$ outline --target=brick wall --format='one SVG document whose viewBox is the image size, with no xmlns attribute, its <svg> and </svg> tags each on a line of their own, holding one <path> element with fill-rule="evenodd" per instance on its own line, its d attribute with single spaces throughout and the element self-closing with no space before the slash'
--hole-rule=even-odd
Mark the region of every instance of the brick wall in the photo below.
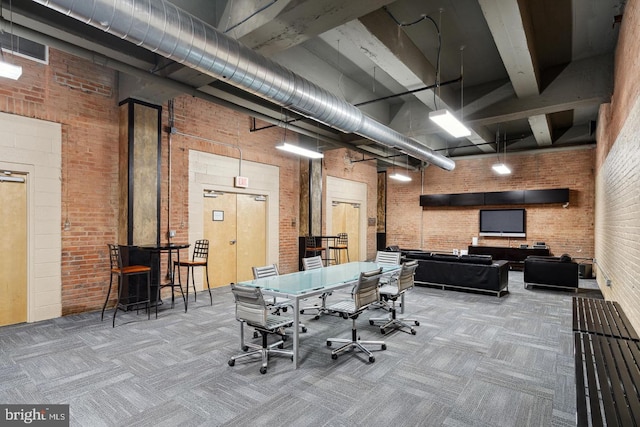
<svg viewBox="0 0 640 427">
<path fill-rule="evenodd" d="M 329 175 L 338 178 L 365 183 L 367 184 L 367 218 L 377 218 L 377 170 L 375 161 L 353 163 L 352 160 L 358 160 L 363 156 L 355 151 L 344 149 L 338 149 L 326 152 L 323 162 L 323 188 L 326 188 L 326 176 Z M 367 259 L 375 258 L 376 246 L 376 225 L 371 225 L 367 224 L 367 247 L 366 251 L 367 255 Z M 325 232 L 323 225 L 323 233 Z"/>
<path fill-rule="evenodd" d="M 116 97 L 116 72 L 50 48 L 49 66 L 18 57 L 11 57 L 16 62 L 23 66 L 23 75 L 16 82 L 4 79 L 0 83 L 0 111 L 60 123 L 62 127 L 62 221 L 69 220 L 71 225 L 69 230 L 62 230 L 62 315 L 96 309 L 101 306 L 106 291 L 105 286 L 108 281 L 108 260 L 106 243 L 115 241 L 117 224 L 118 115 Z"/>
<path fill-rule="evenodd" d="M 606 299 L 618 301 L 637 330 L 640 330 L 640 281 L 636 272 L 640 269 L 640 148 L 639 142 L 640 137 L 640 49 L 640 2 L 633 0 L 627 2 L 616 51 L 614 91 L 610 104 L 601 106 L 598 125 L 598 165 L 596 175 L 596 222 L 595 233 L 598 282 Z M 607 278 L 611 285 L 607 287 Z"/>
<path fill-rule="evenodd" d="M 556 151 L 537 154 L 516 154 L 507 156 L 507 163 L 512 169 L 512 175 L 498 177 L 490 168 L 497 160 L 492 157 L 456 161 L 456 168 L 449 172 L 433 166 L 426 168 L 421 179 L 421 172 L 413 172 L 411 183 L 402 183 L 389 179 L 387 183 L 387 244 L 397 244 L 402 247 L 450 252 L 454 249 L 466 249 L 474 236 L 478 236 L 479 218 L 479 208 L 525 208 L 527 217 L 527 238 L 501 238 L 479 237 L 479 245 L 516 246 L 523 243 L 530 244 L 536 241 L 545 241 L 555 255 L 568 253 L 575 257 L 592 258 L 594 253 L 594 178 L 593 169 L 595 149 L 580 149 L 567 151 Z M 455 207 L 419 207 L 419 194 L 482 192 L 550 188 L 570 188 L 570 204 L 564 209 L 561 204 Z"/>
</svg>

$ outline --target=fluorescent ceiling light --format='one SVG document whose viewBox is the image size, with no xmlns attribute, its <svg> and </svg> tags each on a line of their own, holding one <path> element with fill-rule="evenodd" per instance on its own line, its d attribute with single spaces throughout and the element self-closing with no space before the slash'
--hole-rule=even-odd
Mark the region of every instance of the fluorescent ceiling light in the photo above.
<svg viewBox="0 0 640 427">
<path fill-rule="evenodd" d="M 390 175 L 389 174 L 389 178 L 404 182 L 408 182 L 412 180 L 410 177 L 396 172 Z"/>
<path fill-rule="evenodd" d="M 453 136 L 457 138 L 471 135 L 470 130 L 463 125 L 460 121 L 447 110 L 443 109 L 444 110 L 439 110 L 433 111 L 429 113 L 429 118 Z"/>
<path fill-rule="evenodd" d="M 17 65 L 11 64 L 7 62 L 0 60 L 0 77 L 4 77 L 16 80 L 21 76 L 22 72 L 22 67 Z"/>
<path fill-rule="evenodd" d="M 323 154 L 315 151 L 310 150 L 294 145 L 287 143 L 283 143 L 280 145 L 276 146 L 276 148 L 285 151 L 310 158 L 317 159 L 325 157 Z"/>
<path fill-rule="evenodd" d="M 498 163 L 500 164 L 495 164 L 491 167 L 495 172 L 501 175 L 506 175 L 511 173 L 510 169 L 507 165 L 503 163 Z"/>
</svg>

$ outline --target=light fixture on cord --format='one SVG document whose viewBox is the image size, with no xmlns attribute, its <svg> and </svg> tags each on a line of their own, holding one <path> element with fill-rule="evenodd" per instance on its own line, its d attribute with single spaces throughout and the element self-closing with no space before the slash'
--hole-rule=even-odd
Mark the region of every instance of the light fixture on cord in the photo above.
<svg viewBox="0 0 640 427">
<path fill-rule="evenodd" d="M 441 110 L 436 110 L 429 113 L 429 119 L 431 120 L 455 138 L 466 137 L 471 135 L 471 131 L 447 109 L 439 109 Z M 460 48 L 461 64 L 460 70 L 461 86 L 461 102 L 460 115 L 462 118 L 464 101 L 463 94 L 463 57 L 462 53 L 464 49 L 464 45 Z M 438 78 L 437 86 L 439 91 L 440 86 L 439 81 L 439 70 L 437 80 Z"/>
<path fill-rule="evenodd" d="M 324 157 L 323 153 L 311 150 L 295 145 L 286 142 L 287 119 L 285 115 L 284 128 L 283 142 L 275 147 L 277 149 L 295 154 L 313 159 L 320 159 Z"/>
<path fill-rule="evenodd" d="M 412 180 L 410 176 L 408 176 L 408 163 L 409 159 L 408 158 L 409 156 L 407 155 L 407 172 L 406 174 L 402 174 L 396 171 L 395 170 L 393 174 L 389 175 L 389 178 L 399 181 L 404 182 L 408 182 L 412 181 Z"/>
<path fill-rule="evenodd" d="M 9 79 L 17 80 L 21 76 L 22 72 L 22 67 L 18 65 L 13 64 L 5 60 L 4 52 L 0 44 L 0 77 L 11 78 Z M 10 21 L 11 29 L 10 33 L 11 41 L 11 53 L 13 54 L 14 50 L 13 48 L 12 13 L 12 5 L 10 1 Z"/>
<path fill-rule="evenodd" d="M 454 137 L 458 138 L 472 135 L 471 134 L 471 131 L 465 126 L 450 112 L 446 109 L 441 109 L 429 113 L 429 119 L 433 121 L 437 124 L 444 130 Z"/>
<path fill-rule="evenodd" d="M 500 175 L 506 175 L 511 174 L 511 169 L 507 166 L 505 162 L 506 160 L 506 143 L 507 145 L 506 137 L 506 133 L 504 136 L 504 158 L 502 163 L 498 163 L 493 165 L 492 168 L 494 171 Z M 498 131 L 496 136 L 496 140 L 498 145 L 498 159 L 499 157 L 499 131 Z"/>
</svg>

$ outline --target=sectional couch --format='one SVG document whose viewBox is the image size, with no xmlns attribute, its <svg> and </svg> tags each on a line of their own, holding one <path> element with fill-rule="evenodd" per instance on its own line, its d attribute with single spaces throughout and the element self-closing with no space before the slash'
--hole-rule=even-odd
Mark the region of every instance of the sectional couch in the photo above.
<svg viewBox="0 0 640 427">
<path fill-rule="evenodd" d="M 418 260 L 418 266 L 415 276 L 415 285 L 437 285 L 445 289 L 455 289 L 481 291 L 494 293 L 499 297 L 508 292 L 508 275 L 509 269 L 508 262 L 503 260 L 494 261 L 490 255 L 457 255 L 433 253 L 425 251 L 403 250 L 403 258 L 407 260 Z"/>
</svg>

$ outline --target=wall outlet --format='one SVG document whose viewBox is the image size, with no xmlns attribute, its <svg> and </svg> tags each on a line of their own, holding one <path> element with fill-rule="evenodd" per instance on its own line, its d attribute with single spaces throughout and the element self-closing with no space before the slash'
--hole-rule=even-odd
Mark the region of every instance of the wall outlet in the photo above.
<svg viewBox="0 0 640 427">
<path fill-rule="evenodd" d="M 170 238 L 174 238 L 176 235 L 176 231 L 174 230 L 169 230 L 168 233 L 168 237 Z"/>
</svg>

